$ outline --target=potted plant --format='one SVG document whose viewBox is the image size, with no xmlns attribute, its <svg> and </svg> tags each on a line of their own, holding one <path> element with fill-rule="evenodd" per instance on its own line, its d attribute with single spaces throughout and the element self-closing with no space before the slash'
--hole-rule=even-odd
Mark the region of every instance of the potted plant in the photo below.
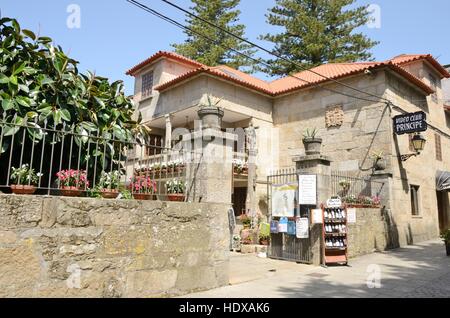
<svg viewBox="0 0 450 318">
<path fill-rule="evenodd" d="M 11 189 L 14 194 L 28 194 L 28 195 L 36 193 L 36 186 L 38 182 L 40 177 L 42 177 L 42 173 L 36 173 L 34 169 L 30 168 L 28 164 L 24 164 L 21 168 L 17 168 L 11 167 L 11 176 L 10 178 L 12 182 Z"/>
<path fill-rule="evenodd" d="M 107 173 L 104 171 L 102 171 L 99 182 L 98 186 L 100 190 L 101 196 L 104 198 L 115 199 L 119 195 L 119 191 L 120 181 L 122 174 L 120 171 L 116 170 Z"/>
<path fill-rule="evenodd" d="M 56 174 L 61 192 L 62 196 L 68 196 L 77 197 L 81 195 L 83 190 L 87 189 L 89 186 L 89 182 L 87 179 L 87 175 L 86 171 L 82 170 L 75 170 L 71 169 L 69 170 L 61 170 Z"/>
<path fill-rule="evenodd" d="M 448 229 L 442 233 L 440 237 L 441 237 L 445 244 L 446 248 L 446 255 L 449 256 L 450 256 L 450 229 Z"/>
<path fill-rule="evenodd" d="M 320 154 L 321 150 L 322 141 L 323 141 L 321 138 L 317 137 L 317 129 L 315 128 L 311 130 L 308 127 L 305 132 L 303 138 L 303 143 L 305 147 L 306 155 L 313 155 Z"/>
<path fill-rule="evenodd" d="M 243 214 L 239 216 L 239 218 L 243 225 L 244 229 L 248 229 L 252 226 L 251 225 L 252 220 L 250 216 L 246 214 Z"/>
<path fill-rule="evenodd" d="M 265 234 L 260 233 L 259 238 L 260 244 L 263 245 L 268 246 L 270 243 L 270 234 L 263 233 Z"/>
<path fill-rule="evenodd" d="M 222 101 L 220 100 L 213 102 L 211 96 L 207 95 L 207 105 L 201 105 L 198 111 L 198 115 L 202 121 L 202 125 L 203 129 L 208 128 L 220 129 L 222 125 L 222 119 L 224 115 L 224 111 L 217 105 Z"/>
<path fill-rule="evenodd" d="M 351 185 L 350 181 L 343 179 L 339 181 L 339 185 L 343 190 L 343 192 L 348 192 L 349 188 L 350 190 Z"/>
<path fill-rule="evenodd" d="M 186 186 L 185 182 L 182 181 L 177 179 L 173 179 L 173 180 L 168 181 L 167 180 L 166 185 L 168 196 L 169 201 L 181 202 L 185 202 L 185 197 L 184 193 L 185 193 Z"/>
<path fill-rule="evenodd" d="M 387 165 L 386 160 L 384 157 L 383 151 L 378 153 L 373 153 L 371 156 L 371 157 L 373 161 L 373 169 L 377 171 L 381 171 L 386 169 Z"/>
<path fill-rule="evenodd" d="M 132 191 L 134 199 L 139 200 L 153 200 L 154 198 L 154 194 L 155 194 L 157 190 L 156 181 L 151 180 L 151 177 L 138 176 L 131 180 L 130 186 L 130 190 Z"/>
<path fill-rule="evenodd" d="M 233 171 L 235 174 L 242 175 L 248 174 L 248 170 L 247 163 L 244 161 L 240 159 L 233 159 Z"/>
</svg>

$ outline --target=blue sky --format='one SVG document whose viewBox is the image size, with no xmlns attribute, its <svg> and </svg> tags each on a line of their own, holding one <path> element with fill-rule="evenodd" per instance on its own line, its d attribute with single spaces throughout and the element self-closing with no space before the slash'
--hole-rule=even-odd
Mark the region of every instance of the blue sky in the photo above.
<svg viewBox="0 0 450 318">
<path fill-rule="evenodd" d="M 23 27 L 53 38 L 56 44 L 61 45 L 70 56 L 78 60 L 82 71 L 90 70 L 114 80 L 121 79 L 125 81 L 127 93 L 131 94 L 133 90 L 133 79 L 124 74 L 126 70 L 159 50 L 171 50 L 170 44 L 183 41 L 185 37 L 181 30 L 135 7 L 123 0 L 42 0 L 38 1 L 22 0 L 1 0 L 0 7 L 2 15 L 17 18 Z M 413 1 L 409 0 L 359 0 L 357 4 L 377 4 L 381 9 L 381 28 L 372 28 L 364 27 L 360 30 L 381 43 L 372 51 L 376 60 L 384 60 L 403 53 L 432 53 L 442 64 L 450 64 L 450 40 L 448 34 L 450 27 L 450 0 Z M 267 47 L 270 43 L 256 40 L 259 35 L 274 30 L 265 24 L 265 14 L 269 7 L 273 6 L 275 0 L 241 0 L 240 8 L 242 12 L 241 20 L 247 27 L 247 37 L 252 40 Z M 145 4 L 178 20 L 185 20 L 183 15 L 159 0 L 140 0 Z M 68 17 L 67 8 L 70 4 L 78 4 L 81 10 L 81 29 L 69 29 L 66 23 Z M 190 4 L 190 0 L 173 0 L 178 4 L 187 8 Z"/>
</svg>

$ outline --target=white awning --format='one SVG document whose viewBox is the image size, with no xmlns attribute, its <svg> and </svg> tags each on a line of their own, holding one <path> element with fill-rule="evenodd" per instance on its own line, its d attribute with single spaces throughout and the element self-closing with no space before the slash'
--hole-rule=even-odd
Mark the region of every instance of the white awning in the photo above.
<svg viewBox="0 0 450 318">
<path fill-rule="evenodd" d="M 437 190 L 440 191 L 450 191 L 450 172 L 446 172 L 438 171 L 437 176 Z"/>
</svg>

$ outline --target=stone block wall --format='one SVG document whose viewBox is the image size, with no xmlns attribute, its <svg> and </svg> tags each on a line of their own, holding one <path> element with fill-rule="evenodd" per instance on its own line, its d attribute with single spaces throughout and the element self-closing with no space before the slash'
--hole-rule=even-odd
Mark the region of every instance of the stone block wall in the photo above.
<svg viewBox="0 0 450 318">
<path fill-rule="evenodd" d="M 206 203 L 191 204 L 151 201 L 105 200 L 98 199 L 0 195 L 0 297 L 165 297 L 214 288 L 228 284 L 229 249 L 229 237 L 227 213 L 229 205 Z"/>
<path fill-rule="evenodd" d="M 348 247 L 349 257 L 351 258 L 372 253 L 376 251 L 383 251 L 389 248 L 390 234 L 388 223 L 384 216 L 384 212 L 380 209 L 361 208 L 356 210 L 356 224 L 349 224 L 348 235 L 349 242 Z"/>
</svg>

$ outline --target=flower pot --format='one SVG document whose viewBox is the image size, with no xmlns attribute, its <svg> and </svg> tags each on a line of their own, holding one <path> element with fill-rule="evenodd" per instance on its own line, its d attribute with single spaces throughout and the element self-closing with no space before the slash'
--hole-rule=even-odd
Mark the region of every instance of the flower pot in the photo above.
<svg viewBox="0 0 450 318">
<path fill-rule="evenodd" d="M 185 200 L 185 196 L 182 194 L 169 194 L 168 197 L 169 201 L 176 202 L 184 202 Z"/>
<path fill-rule="evenodd" d="M 118 190 L 114 190 L 104 189 L 102 190 L 101 191 L 101 196 L 106 199 L 115 199 L 117 198 L 119 194 Z"/>
<path fill-rule="evenodd" d="M 450 242 L 445 242 L 446 248 L 446 252 L 447 256 L 450 256 Z"/>
<path fill-rule="evenodd" d="M 21 195 L 31 195 L 35 193 L 37 189 L 35 186 L 29 185 L 31 186 L 25 185 L 11 185 L 11 189 L 14 194 Z"/>
<path fill-rule="evenodd" d="M 260 244 L 265 246 L 269 246 L 269 240 L 260 240 Z"/>
<path fill-rule="evenodd" d="M 387 163 L 385 159 L 379 159 L 374 162 L 374 169 L 377 171 L 382 171 L 386 169 L 387 165 Z"/>
<path fill-rule="evenodd" d="M 304 148 L 305 146 L 306 155 L 316 155 L 321 153 L 322 139 L 320 138 L 315 138 L 307 137 L 303 139 Z"/>
<path fill-rule="evenodd" d="M 133 195 L 134 199 L 139 200 L 153 200 L 155 199 L 155 195 L 154 194 L 142 193 L 134 193 Z"/>
<path fill-rule="evenodd" d="M 77 197 L 81 196 L 82 192 L 83 191 L 78 188 L 73 186 L 72 187 L 66 186 L 64 186 L 60 188 L 62 197 L 63 196 L 72 197 Z"/>
<path fill-rule="evenodd" d="M 198 111 L 198 115 L 202 121 L 202 126 L 205 130 L 207 128 L 220 129 L 222 125 L 222 119 L 224 115 L 224 111 L 218 107 L 212 106 L 204 106 L 199 110 Z"/>
</svg>

